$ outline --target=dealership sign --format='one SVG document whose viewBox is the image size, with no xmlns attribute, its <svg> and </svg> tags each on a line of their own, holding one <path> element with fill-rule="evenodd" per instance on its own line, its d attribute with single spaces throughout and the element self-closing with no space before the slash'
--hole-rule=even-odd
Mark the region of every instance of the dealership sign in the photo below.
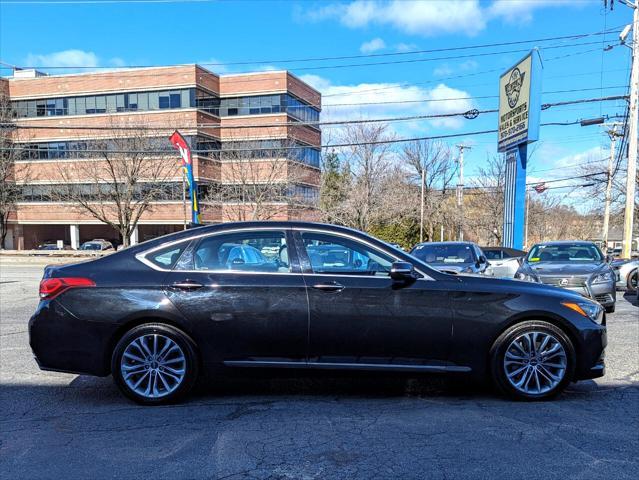
<svg viewBox="0 0 639 480">
<path fill-rule="evenodd" d="M 538 51 L 532 50 L 529 54 L 500 76 L 499 85 L 499 110 L 498 133 L 498 151 L 503 152 L 522 143 L 529 143 L 538 139 L 539 126 L 541 71 L 541 63 Z"/>
<path fill-rule="evenodd" d="M 505 153 L 505 177 L 502 246 L 523 249 L 524 245 L 527 154 L 527 144 L 538 140 L 541 105 L 541 77 L 542 69 L 540 57 L 535 49 L 501 75 L 499 82 L 498 151 Z"/>
</svg>

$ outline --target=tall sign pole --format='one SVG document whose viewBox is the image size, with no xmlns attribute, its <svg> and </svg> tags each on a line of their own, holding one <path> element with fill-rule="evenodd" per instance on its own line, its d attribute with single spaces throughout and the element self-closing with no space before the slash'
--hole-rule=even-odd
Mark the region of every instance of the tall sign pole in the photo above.
<svg viewBox="0 0 639 480">
<path fill-rule="evenodd" d="M 622 254 L 622 258 L 631 258 L 636 188 L 636 178 L 638 139 L 639 91 L 639 0 L 635 0 L 632 5 L 633 11 L 632 44 L 632 66 L 630 84 L 630 97 L 628 131 L 629 146 L 626 185 L 626 197 L 624 219 Z"/>
<path fill-rule="evenodd" d="M 499 87 L 499 106 L 498 151 L 506 155 L 505 185 L 504 189 L 503 246 L 519 249 L 524 247 L 527 145 L 538 139 L 541 107 L 541 82 L 542 66 L 539 52 L 535 49 L 500 76 Z"/>
</svg>

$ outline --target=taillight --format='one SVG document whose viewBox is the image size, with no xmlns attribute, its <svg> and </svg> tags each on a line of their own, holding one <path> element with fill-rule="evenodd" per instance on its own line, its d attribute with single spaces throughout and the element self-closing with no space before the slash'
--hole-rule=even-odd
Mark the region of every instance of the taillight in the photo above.
<svg viewBox="0 0 639 480">
<path fill-rule="evenodd" d="M 40 298 L 49 300 L 54 298 L 63 292 L 71 288 L 90 287 L 94 287 L 96 283 L 92 280 L 87 278 L 75 277 L 65 277 L 63 278 L 46 278 L 41 281 L 39 291 Z"/>
</svg>

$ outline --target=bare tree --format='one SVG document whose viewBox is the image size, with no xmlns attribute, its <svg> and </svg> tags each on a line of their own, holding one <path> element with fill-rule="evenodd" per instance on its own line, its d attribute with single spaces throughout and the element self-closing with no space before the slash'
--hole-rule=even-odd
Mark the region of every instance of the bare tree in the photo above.
<svg viewBox="0 0 639 480">
<path fill-rule="evenodd" d="M 8 228 L 9 216 L 16 211 L 16 203 L 21 199 L 21 190 L 19 181 L 24 182 L 28 179 L 30 169 L 28 163 L 18 163 L 23 157 L 23 151 L 20 147 L 19 140 L 21 136 L 14 123 L 15 114 L 8 96 L 0 93 L 0 213 L 0 249 L 4 249 Z"/>
<path fill-rule="evenodd" d="M 409 178 L 412 184 L 417 184 L 416 201 L 409 202 L 414 208 L 414 214 L 419 222 L 421 204 L 421 191 L 422 173 L 424 180 L 424 224 L 427 238 L 434 239 L 434 226 L 448 224 L 456 212 L 452 208 L 447 196 L 451 191 L 457 168 L 449 146 L 441 142 L 422 141 L 408 143 L 402 150 L 399 156 L 401 164 L 408 169 Z"/>
<path fill-rule="evenodd" d="M 340 138 L 340 142 L 351 145 L 343 148 L 341 153 L 344 158 L 343 169 L 347 194 L 343 201 L 334 204 L 331 210 L 323 212 L 325 217 L 330 221 L 363 230 L 367 231 L 373 223 L 378 222 L 386 216 L 384 208 L 388 206 L 384 193 L 387 189 L 389 176 L 392 171 L 390 144 L 377 142 L 383 142 L 392 138 L 384 124 L 359 124 L 347 126 L 343 131 Z"/>
<path fill-rule="evenodd" d="M 502 154 L 487 159 L 486 164 L 479 168 L 471 183 L 470 188 L 465 194 L 465 200 L 467 204 L 466 213 L 466 225 L 473 233 L 473 237 L 481 243 L 498 245 L 502 243 L 505 172 L 505 158 Z"/>
<path fill-rule="evenodd" d="M 267 220 L 289 215 L 290 211 L 315 209 L 316 200 L 313 188 L 308 186 L 314 183 L 313 175 L 315 171 L 304 164 L 301 157 L 304 153 L 303 149 L 290 140 L 277 140 L 266 146 L 258 141 L 250 142 L 226 142 L 221 153 L 222 167 L 222 184 L 219 188 L 209 191 L 205 201 L 223 206 L 225 220 Z"/>
<path fill-rule="evenodd" d="M 85 142 L 87 152 L 78 152 L 78 158 L 71 161 L 59 162 L 58 167 L 61 185 L 52 195 L 56 201 L 71 202 L 71 208 L 88 214 L 118 231 L 122 238 L 124 246 L 128 246 L 133 232 L 143 214 L 152 211 L 155 203 L 169 197 L 172 189 L 181 192 L 179 162 L 166 136 L 152 137 L 153 132 L 144 128 L 129 130 L 118 129 L 128 125 L 112 123 L 112 130 L 107 131 L 108 139 Z"/>
</svg>

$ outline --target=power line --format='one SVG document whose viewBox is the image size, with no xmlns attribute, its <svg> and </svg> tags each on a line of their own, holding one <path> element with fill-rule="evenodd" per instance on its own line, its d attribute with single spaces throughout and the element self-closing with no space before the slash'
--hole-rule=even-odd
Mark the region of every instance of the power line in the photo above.
<svg viewBox="0 0 639 480">
<path fill-rule="evenodd" d="M 343 56 L 304 57 L 298 58 L 245 61 L 223 62 L 209 62 L 199 63 L 199 65 L 224 67 L 229 66 L 283 63 L 302 63 L 318 61 L 341 60 L 347 60 L 363 58 L 371 58 L 390 57 L 445 52 L 471 50 L 485 48 L 490 48 L 560 40 L 579 39 L 596 36 L 604 36 L 610 33 L 617 33 L 621 27 L 616 27 L 609 29 L 605 29 L 601 31 L 561 36 L 539 38 L 515 41 L 490 43 L 432 49 L 413 50 L 402 52 L 374 53 Z M 34 68 L 67 70 L 72 69 L 108 69 L 114 67 L 102 66 L 69 66 L 54 65 L 50 66 L 32 66 L 20 68 Z M 129 65 L 121 68 L 150 68 L 157 67 L 157 65 Z M 552 46 L 552 48 L 558 48 L 573 46 L 572 44 Z M 189 64 L 176 64 L 175 66 L 184 66 Z M 588 45 L 601 42 L 588 42 Z"/>
<path fill-rule="evenodd" d="M 418 115 L 372 119 L 346 120 L 307 122 L 296 121 L 265 124 L 228 125 L 212 124 L 198 124 L 187 126 L 166 125 L 167 127 L 143 125 L 111 126 L 32 125 L 18 125 L 11 123 L 0 123 L 0 128 L 31 130 L 80 130 L 99 131 L 103 130 L 110 131 L 153 131 L 171 129 L 186 130 L 196 128 L 221 129 L 277 128 L 282 127 L 296 127 L 305 126 L 314 127 L 374 123 L 386 123 L 443 118 L 462 117 L 471 120 L 483 113 L 497 113 L 497 108 L 482 110 L 473 109 L 462 112 Z M 618 95 L 614 96 L 548 103 L 542 105 L 542 111 L 555 106 L 611 101 L 627 99 L 627 96 Z M 577 124 L 581 121 L 577 120 L 572 122 L 552 122 L 544 125 L 548 126 L 553 125 L 560 126 Z"/>
</svg>

